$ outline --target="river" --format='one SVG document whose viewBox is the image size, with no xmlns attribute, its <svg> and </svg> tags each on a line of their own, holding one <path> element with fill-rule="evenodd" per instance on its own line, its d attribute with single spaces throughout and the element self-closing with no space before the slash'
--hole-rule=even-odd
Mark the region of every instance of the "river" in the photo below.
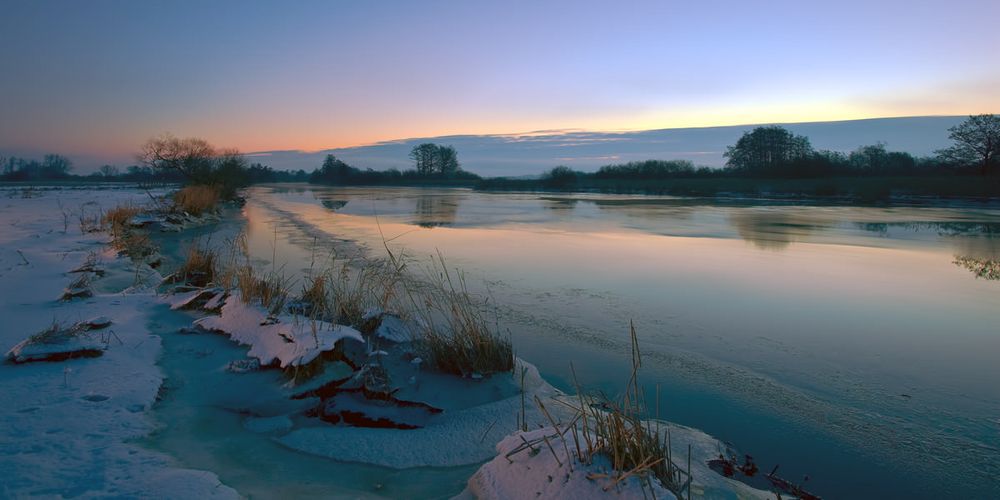
<svg viewBox="0 0 1000 500">
<path fill-rule="evenodd" d="M 472 291 L 489 296 L 501 328 L 511 335 L 517 354 L 538 366 L 543 376 L 556 386 L 572 392 L 571 362 L 584 386 L 613 393 L 623 388 L 629 364 L 629 321 L 634 322 L 643 356 L 641 381 L 657 399 L 660 417 L 701 429 L 753 456 L 765 471 L 780 464 L 780 474 L 797 482 L 808 474 L 807 488 L 828 498 L 889 497 L 993 497 L 1000 489 L 1000 320 L 1000 282 L 980 277 L 956 260 L 972 264 L 1000 258 L 1000 208 L 993 206 L 856 207 L 595 194 L 484 193 L 463 189 L 389 188 L 338 188 L 296 185 L 252 187 L 243 211 L 251 251 L 261 262 L 282 269 L 293 281 L 336 244 L 367 257 L 406 254 L 414 271 L 424 269 L 439 251 L 449 268 L 461 269 Z"/>
</svg>

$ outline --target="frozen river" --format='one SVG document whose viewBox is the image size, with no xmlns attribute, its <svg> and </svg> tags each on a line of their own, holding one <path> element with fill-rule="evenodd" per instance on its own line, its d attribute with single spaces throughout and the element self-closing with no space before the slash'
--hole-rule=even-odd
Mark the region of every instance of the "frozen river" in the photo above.
<svg viewBox="0 0 1000 500">
<path fill-rule="evenodd" d="M 571 391 L 571 361 L 584 385 L 614 392 L 623 386 L 629 364 L 628 321 L 634 320 L 644 358 L 642 380 L 651 393 L 658 388 L 661 417 L 701 429 L 754 456 L 765 471 L 779 464 L 782 475 L 797 480 L 809 474 L 808 488 L 828 497 L 931 497 L 936 496 L 988 497 L 1000 490 L 1000 319 L 1000 282 L 982 278 L 955 261 L 962 257 L 969 264 L 1000 258 L 1000 212 L 994 207 L 912 207 L 872 208 L 733 203 L 671 198 L 610 195 L 492 194 L 457 189 L 339 188 L 287 185 L 252 187 L 243 211 L 252 253 L 295 277 L 335 243 L 355 242 L 370 257 L 385 256 L 385 245 L 412 258 L 411 268 L 420 269 L 440 250 L 450 267 L 462 269 L 472 291 L 490 294 L 501 327 L 511 333 L 517 354 L 535 364 L 552 384 Z"/>
</svg>

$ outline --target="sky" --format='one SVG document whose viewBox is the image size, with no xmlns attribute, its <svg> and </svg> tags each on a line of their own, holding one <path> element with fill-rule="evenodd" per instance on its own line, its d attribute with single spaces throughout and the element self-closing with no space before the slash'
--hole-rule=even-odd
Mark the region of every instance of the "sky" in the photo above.
<svg viewBox="0 0 1000 500">
<path fill-rule="evenodd" d="M 143 141 L 161 133 L 202 137 L 219 146 L 250 152 L 284 150 L 312 152 L 401 139 L 455 135 L 487 135 L 559 130 L 620 131 L 762 123 L 804 122 L 897 116 L 958 115 L 1000 111 L 1000 65 L 995 64 L 1000 43 L 1000 1 L 677 2 L 669 1 L 599 2 L 221 1 L 0 1 L 0 154 L 37 155 L 52 151 L 70 156 L 84 169 L 104 162 L 128 164 Z"/>
</svg>

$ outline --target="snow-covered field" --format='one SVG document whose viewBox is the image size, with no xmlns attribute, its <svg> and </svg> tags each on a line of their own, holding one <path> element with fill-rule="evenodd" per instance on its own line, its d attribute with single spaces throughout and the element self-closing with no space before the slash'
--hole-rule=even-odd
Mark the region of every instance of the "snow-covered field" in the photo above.
<svg viewBox="0 0 1000 500">
<path fill-rule="evenodd" d="M 157 299 L 153 292 L 97 293 L 90 298 L 59 301 L 63 289 L 74 277 L 67 273 L 84 262 L 91 251 L 100 253 L 105 267 L 125 272 L 129 265 L 106 250 L 106 233 L 82 233 L 79 218 L 127 202 L 141 203 L 147 200 L 145 192 L 119 189 L 74 189 L 42 190 L 23 198 L 20 190 L 0 190 L 0 319 L 0 346 L 5 351 L 56 322 L 71 323 L 103 315 L 113 322 L 103 332 L 91 332 L 92 340 L 106 345 L 102 356 L 54 362 L 0 363 L 0 393 L 5 404 L 0 405 L 0 497 L 46 496 L 51 497 L 132 497 L 147 496 L 181 498 L 238 497 L 235 491 L 220 483 L 212 472 L 184 469 L 167 456 L 130 443 L 154 429 L 146 412 L 155 403 L 162 376 L 156 362 L 160 352 L 160 339 L 147 333 L 148 312 Z"/>
<path fill-rule="evenodd" d="M 351 327 L 265 311 L 242 303 L 237 294 L 214 289 L 158 297 L 159 272 L 114 254 L 105 232 L 88 232 L 88 218 L 122 203 L 148 203 L 147 192 L 128 189 L 59 189 L 24 192 L 18 189 L 0 189 L 0 319 L 0 348 L 12 358 L 0 365 L 0 391 L 6 404 L 0 406 L 0 497 L 43 496 L 66 497 L 162 497 L 195 498 L 240 496 L 210 471 L 191 470 L 168 455 L 134 443 L 156 429 L 151 413 L 165 378 L 158 364 L 164 354 L 160 337 L 149 332 L 168 302 L 178 309 L 201 299 L 201 318 L 190 323 L 189 312 L 169 312 L 192 326 L 192 335 L 225 334 L 235 343 L 248 346 L 245 359 L 227 365 L 231 373 L 270 365 L 286 369 L 303 367 L 335 351 L 346 358 L 317 381 L 261 388 L 262 392 L 282 394 L 286 401 L 297 392 L 300 402 L 279 406 L 282 410 L 246 416 L 243 427 L 309 456 L 394 469 L 443 468 L 486 463 L 470 480 L 462 497 L 511 498 L 643 497 L 646 493 L 633 475 L 610 488 L 606 463 L 581 464 L 561 437 L 545 452 L 507 455 L 521 443 L 551 431 L 552 417 L 563 429 L 572 416 L 555 403 L 547 416 L 531 401 L 563 397 L 527 362 L 518 360 L 514 375 L 494 375 L 475 381 L 426 369 L 409 346 L 413 327 L 388 314 L 372 340 Z M 722 447 L 716 440 L 696 430 L 673 425 L 675 454 L 692 446 L 693 496 L 711 498 L 764 498 L 773 496 L 717 475 L 705 465 Z M 392 372 L 391 404 L 372 404 L 367 381 L 375 369 Z M 82 266 L 91 274 L 90 296 L 59 300 Z M 323 421 L 303 417 L 302 407 L 319 404 Z M 358 426 L 344 424 L 356 416 L 392 425 Z M 323 389 L 343 393 L 328 400 L 317 396 Z M 672 494 L 656 484 L 655 497 L 670 498 Z M 37 361 L 50 352 L 69 359 Z M 55 324 L 50 337 L 32 337 Z M 518 432 L 523 419 L 529 431 Z M 270 491 L 282 496 L 279 484 Z M 76 348 L 81 357 L 67 356 Z"/>
</svg>

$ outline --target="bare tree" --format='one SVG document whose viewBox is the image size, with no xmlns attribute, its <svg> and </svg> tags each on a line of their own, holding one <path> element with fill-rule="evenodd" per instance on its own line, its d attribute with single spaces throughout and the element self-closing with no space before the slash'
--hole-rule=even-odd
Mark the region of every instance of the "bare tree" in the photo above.
<svg viewBox="0 0 1000 500">
<path fill-rule="evenodd" d="M 106 164 L 100 167 L 99 171 L 102 176 L 106 177 L 113 177 L 119 175 L 119 169 L 115 166 Z"/>
<path fill-rule="evenodd" d="M 178 138 L 168 134 L 163 135 L 149 140 L 142 146 L 137 158 L 140 163 L 155 170 L 166 171 L 172 170 L 179 172 L 190 180 L 196 180 L 211 171 L 213 159 L 216 155 L 216 149 L 205 140 L 198 138 Z"/>
<path fill-rule="evenodd" d="M 989 171 L 992 164 L 1000 154 L 1000 117 L 992 114 L 972 115 L 962 123 L 949 129 L 949 136 L 955 143 L 952 147 L 938 151 L 939 155 L 946 160 L 965 165 L 979 165 L 981 174 L 986 175 Z"/>
</svg>

